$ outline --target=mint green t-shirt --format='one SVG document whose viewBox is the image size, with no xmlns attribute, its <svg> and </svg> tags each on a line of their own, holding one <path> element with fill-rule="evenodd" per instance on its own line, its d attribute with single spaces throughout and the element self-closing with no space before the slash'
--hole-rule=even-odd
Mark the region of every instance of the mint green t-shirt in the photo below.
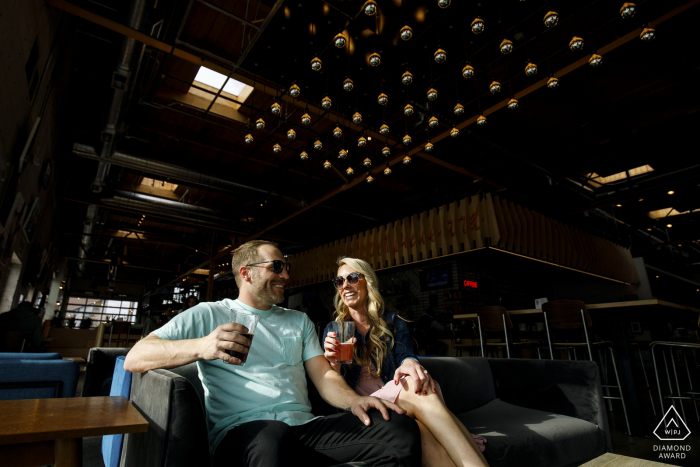
<svg viewBox="0 0 700 467">
<path fill-rule="evenodd" d="M 275 306 L 265 311 L 252 308 L 237 300 L 224 299 L 218 302 L 203 302 L 176 316 L 164 326 L 154 332 L 160 339 L 176 340 L 200 338 L 210 334 L 218 325 L 231 322 L 230 309 L 242 309 L 259 313 L 260 317 L 245 366 L 227 364 L 219 359 L 211 361 L 201 360 L 197 362 L 199 376 L 204 388 L 210 447 L 213 452 L 229 430 L 237 425 L 256 420 L 278 420 L 293 426 L 303 424 L 315 418 L 311 411 L 303 362 L 323 353 L 313 324 L 305 313 Z"/>
</svg>

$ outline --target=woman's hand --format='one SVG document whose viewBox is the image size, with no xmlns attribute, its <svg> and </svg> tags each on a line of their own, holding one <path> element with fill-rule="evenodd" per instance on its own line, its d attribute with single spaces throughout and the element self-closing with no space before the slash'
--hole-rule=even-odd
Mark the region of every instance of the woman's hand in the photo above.
<svg viewBox="0 0 700 467">
<path fill-rule="evenodd" d="M 407 376 L 411 376 L 415 383 L 415 387 L 417 388 L 416 393 L 422 392 L 422 393 L 427 395 L 429 389 L 436 393 L 435 384 L 432 378 L 428 373 L 429 372 L 415 360 L 409 358 L 409 359 L 404 360 L 403 364 L 396 370 L 394 377 L 395 384 L 398 384 L 400 378 L 405 375 Z"/>
<path fill-rule="evenodd" d="M 324 342 L 324 354 L 325 358 L 329 361 L 331 368 L 335 371 L 339 373 L 342 366 L 341 364 L 337 362 L 338 343 L 336 339 L 337 334 L 333 332 L 329 332 Z"/>
</svg>

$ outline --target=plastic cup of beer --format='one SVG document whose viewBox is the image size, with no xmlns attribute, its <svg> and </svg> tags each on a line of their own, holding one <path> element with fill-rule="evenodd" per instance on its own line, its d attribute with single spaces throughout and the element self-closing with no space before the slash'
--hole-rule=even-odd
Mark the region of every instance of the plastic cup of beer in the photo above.
<svg viewBox="0 0 700 467">
<path fill-rule="evenodd" d="M 351 364 L 353 360 L 353 341 L 355 330 L 355 323 L 351 321 L 349 322 L 340 322 L 334 321 L 332 324 L 334 333 L 336 333 L 336 339 L 338 342 L 338 354 L 336 360 L 338 363 L 345 364 Z"/>
<path fill-rule="evenodd" d="M 238 333 L 239 333 L 248 338 L 251 342 L 251 347 L 255 331 L 260 315 L 256 313 L 245 310 L 231 310 L 231 322 L 241 324 L 247 328 L 247 332 L 232 331 Z M 244 353 L 232 350 L 225 350 L 231 356 L 241 360 L 241 366 L 245 365 L 249 353 Z"/>
</svg>

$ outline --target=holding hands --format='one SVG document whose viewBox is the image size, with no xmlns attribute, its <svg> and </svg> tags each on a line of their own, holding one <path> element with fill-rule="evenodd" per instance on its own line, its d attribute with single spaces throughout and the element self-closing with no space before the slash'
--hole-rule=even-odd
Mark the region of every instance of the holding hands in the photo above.
<svg viewBox="0 0 700 467">
<path fill-rule="evenodd" d="M 248 333 L 248 328 L 240 324 L 230 322 L 219 326 L 207 336 L 200 339 L 199 346 L 199 355 L 201 359 L 208 360 L 220 359 L 229 364 L 238 365 L 242 363 L 241 359 L 231 356 L 230 353 L 235 352 L 240 354 L 247 355 L 252 341 L 240 333 Z"/>
<path fill-rule="evenodd" d="M 415 383 L 416 390 L 416 394 L 420 393 L 427 395 L 429 390 L 432 389 L 432 392 L 436 392 L 434 381 L 425 368 L 421 366 L 419 362 L 411 358 L 405 360 L 402 364 L 396 371 L 394 377 L 394 381 L 398 386 L 401 376 L 410 376 Z"/>
</svg>

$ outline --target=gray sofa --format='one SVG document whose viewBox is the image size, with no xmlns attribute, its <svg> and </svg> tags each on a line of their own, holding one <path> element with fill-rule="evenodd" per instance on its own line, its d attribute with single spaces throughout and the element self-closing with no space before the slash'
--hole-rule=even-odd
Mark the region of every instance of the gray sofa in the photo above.
<svg viewBox="0 0 700 467">
<path fill-rule="evenodd" d="M 550 467 L 579 465 L 612 449 L 597 365 L 593 362 L 514 359 L 456 358 L 424 358 L 420 361 L 440 384 L 447 404 L 471 432 L 487 437 L 485 456 L 491 466 L 546 466 Z M 203 401 L 204 394 L 195 363 L 168 370 L 155 370 L 132 376 L 131 401 L 150 423 L 148 432 L 125 435 L 120 467 L 142 466 L 167 467 L 198 465 L 208 465 L 210 461 Z M 310 398 L 316 415 L 333 414 L 335 410 L 324 402 L 309 382 Z"/>
</svg>

